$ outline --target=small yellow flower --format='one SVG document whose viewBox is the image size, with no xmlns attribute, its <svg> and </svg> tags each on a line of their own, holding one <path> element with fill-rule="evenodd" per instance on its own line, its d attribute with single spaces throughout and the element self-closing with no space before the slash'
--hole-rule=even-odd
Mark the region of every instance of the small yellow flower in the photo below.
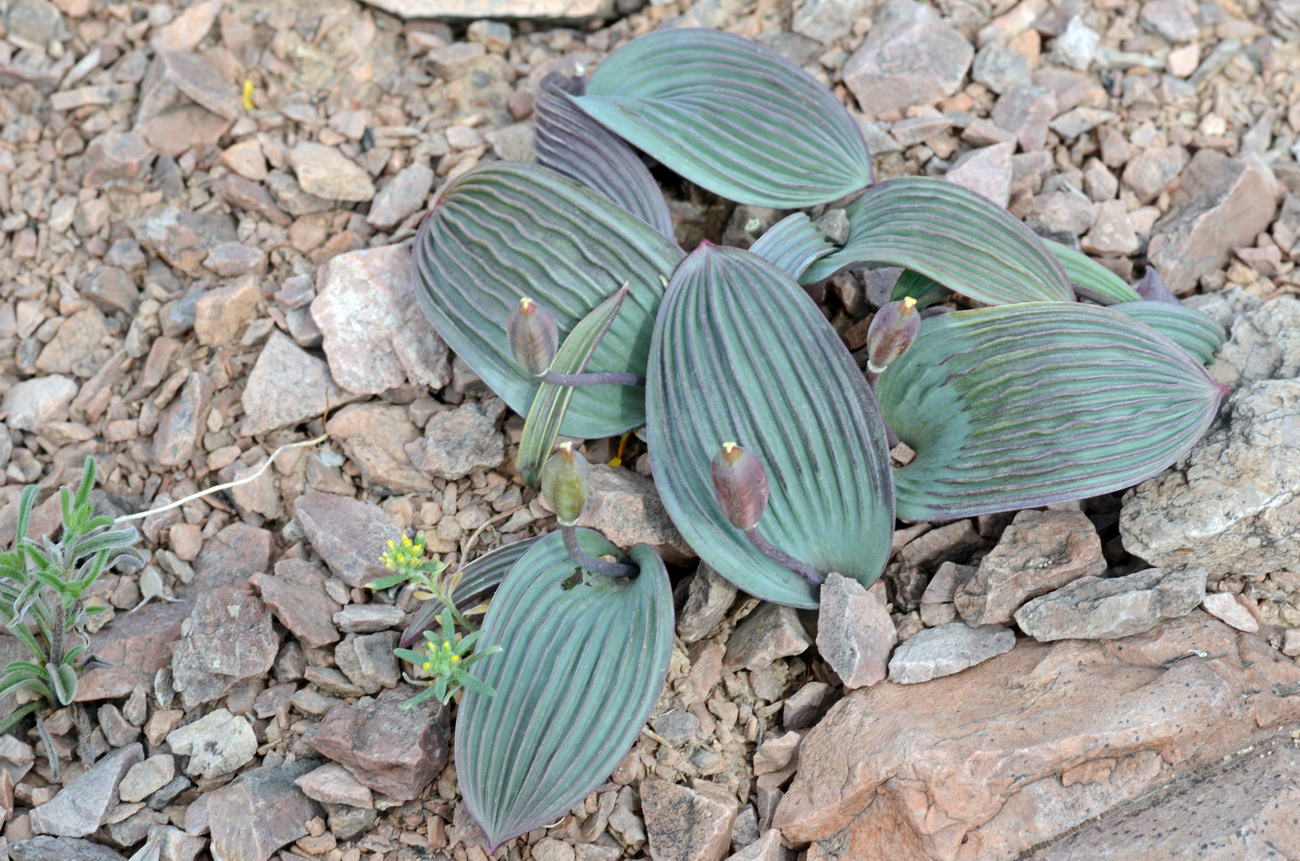
<svg viewBox="0 0 1300 861">
<path fill-rule="evenodd" d="M 461 657 L 459 655 L 453 654 L 450 659 L 450 661 L 453 665 L 457 664 L 461 661 Z"/>
<path fill-rule="evenodd" d="M 431 670 L 432 666 L 431 662 L 425 661 L 427 662 L 422 663 L 422 669 L 427 670 Z"/>
</svg>

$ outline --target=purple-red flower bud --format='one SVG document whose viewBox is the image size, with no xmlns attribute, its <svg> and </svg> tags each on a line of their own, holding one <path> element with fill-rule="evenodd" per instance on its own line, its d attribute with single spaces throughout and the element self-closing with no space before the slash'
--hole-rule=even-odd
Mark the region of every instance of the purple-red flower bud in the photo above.
<svg viewBox="0 0 1300 861">
<path fill-rule="evenodd" d="M 880 374 L 891 364 L 899 359 L 910 348 L 920 329 L 921 317 L 915 307 L 915 298 L 907 297 L 901 300 L 888 303 L 877 312 L 869 327 L 867 336 L 868 370 L 875 374 Z"/>
<path fill-rule="evenodd" d="M 712 478 L 716 494 L 723 510 L 729 521 L 739 529 L 747 531 L 756 527 L 764 512 L 768 501 L 769 491 L 765 467 L 761 459 L 733 442 L 725 442 L 711 463 Z"/>
<path fill-rule="evenodd" d="M 590 464 L 584 456 L 573 448 L 572 443 L 566 442 L 561 444 L 555 453 L 548 459 L 541 472 L 541 489 L 543 497 L 554 511 L 560 525 L 573 526 L 585 510 L 590 500 Z"/>
<path fill-rule="evenodd" d="M 516 360 L 523 369 L 533 376 L 539 376 L 547 371 L 557 351 L 559 338 L 557 325 L 553 316 L 544 308 L 525 296 L 509 317 L 506 326 L 509 343 Z"/>
</svg>

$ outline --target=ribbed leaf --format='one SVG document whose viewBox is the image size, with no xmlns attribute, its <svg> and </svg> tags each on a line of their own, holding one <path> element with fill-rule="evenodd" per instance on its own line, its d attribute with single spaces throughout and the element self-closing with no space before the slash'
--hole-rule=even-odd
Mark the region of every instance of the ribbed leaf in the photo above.
<svg viewBox="0 0 1300 861">
<path fill-rule="evenodd" d="M 851 233 L 843 248 L 813 264 L 804 278 L 824 278 L 851 263 L 870 262 L 900 266 L 939 282 L 947 288 L 982 303 L 994 305 L 1037 300 L 1072 301 L 1074 296 L 1061 266 L 1036 235 L 1006 211 L 981 196 L 946 181 L 921 177 L 905 177 L 875 184 L 848 206 Z"/>
<path fill-rule="evenodd" d="M 911 349 L 879 378 L 880 404 L 891 429 L 917 452 L 914 460 L 896 473 L 899 517 L 911 520 L 941 520 L 1073 500 L 1125 488 L 1155 474 L 1185 455 L 1214 419 L 1223 391 L 1191 356 L 1157 331 L 1114 309 L 1076 303 L 1028 303 L 958 312 L 927 319 Z"/>
<path fill-rule="evenodd" d="M 628 298 L 593 358 L 588 370 L 644 372 L 652 323 L 667 278 L 683 255 L 679 249 L 639 219 L 599 195 L 541 166 L 498 161 L 464 173 L 441 191 L 413 246 L 413 267 L 422 308 L 443 339 L 515 411 L 526 415 L 538 381 L 517 366 L 507 341 L 505 322 L 521 297 L 529 296 L 554 314 L 562 335 L 625 282 L 631 287 Z M 643 396 L 638 389 L 620 386 L 591 386 L 576 392 L 561 431 L 584 439 L 611 435 L 643 424 Z"/>
<path fill-rule="evenodd" d="M 740 203 L 781 208 L 797 208 L 830 201 L 861 188 L 871 180 L 871 162 L 859 128 L 838 100 L 823 86 L 792 62 L 758 43 L 720 31 L 705 29 L 671 29 L 652 32 L 627 43 L 602 62 L 576 103 L 595 120 L 689 180 L 717 194 Z"/>
<path fill-rule="evenodd" d="M 530 485 L 537 485 L 542 466 L 553 450 L 563 420 L 578 387 L 543 382 L 538 388 L 528 412 L 520 441 L 517 463 L 525 482 Z M 585 369 L 599 343 L 617 315 L 626 298 L 626 290 L 620 289 L 586 315 L 565 338 L 550 366 L 552 372 L 560 374 L 579 374 Z M 610 390 L 618 387 L 601 385 L 602 389 Z"/>
<path fill-rule="evenodd" d="M 1140 301 L 1141 297 L 1136 290 L 1108 269 L 1081 252 L 1052 240 L 1043 240 L 1048 248 L 1057 258 L 1079 295 L 1103 305 Z"/>
<path fill-rule="evenodd" d="M 683 261 L 670 284 L 656 324 L 647 384 L 647 431 L 660 495 L 676 526 L 701 558 L 747 593 L 766 600 L 799 607 L 816 607 L 818 594 L 805 580 L 761 554 L 726 518 L 713 489 L 709 464 L 723 442 L 734 441 L 766 462 L 771 498 L 758 530 L 779 549 L 824 574 L 834 570 L 868 585 L 877 577 L 888 556 L 893 524 L 893 495 L 884 428 L 874 396 L 842 342 L 803 290 L 782 272 L 750 252 L 704 245 Z"/>
<path fill-rule="evenodd" d="M 538 539 L 528 538 L 498 547 L 463 565 L 455 575 L 460 578 L 452 597 L 456 605 L 462 612 L 470 610 L 495 590 L 508 571 Z M 436 601 L 429 600 L 414 613 L 403 633 L 399 645 L 405 649 L 420 641 L 424 631 L 431 630 L 435 625 L 443 606 Z"/>
<path fill-rule="evenodd" d="M 1137 319 L 1171 339 L 1203 364 L 1209 364 L 1226 339 L 1227 333 L 1216 321 L 1199 311 L 1189 307 L 1158 301 L 1137 301 L 1116 304 L 1109 307 Z"/>
<path fill-rule="evenodd" d="M 584 80 L 552 72 L 544 78 L 538 90 L 534 108 L 535 139 L 534 146 L 538 162 L 599 193 L 648 223 L 671 241 L 675 241 L 672 220 L 661 190 L 639 156 L 623 141 L 596 122 L 573 103 L 570 96 L 582 96 L 584 89 Z"/>
<path fill-rule="evenodd" d="M 460 706 L 455 742 L 456 773 L 466 806 L 493 846 L 557 819 L 607 778 L 633 743 L 663 687 L 672 646 L 674 618 L 671 589 L 664 566 L 650 546 L 637 544 L 628 555 L 642 573 L 627 581 L 586 574 L 573 586 L 574 567 L 557 532 L 538 541 L 512 568 L 492 600 L 477 649 L 502 646 L 504 652 L 475 665 L 472 675 L 498 692 L 491 698 L 468 690 Z M 597 533 L 579 529 L 579 546 L 592 555 L 622 554 Z"/>
<path fill-rule="evenodd" d="M 941 284 L 925 276 L 910 270 L 904 270 L 900 275 L 893 288 L 890 297 L 890 301 L 900 301 L 909 297 L 916 300 L 917 308 L 924 309 L 945 300 L 950 292 Z"/>
<path fill-rule="evenodd" d="M 828 237 L 818 229 L 805 213 L 799 212 L 790 215 L 773 225 L 751 246 L 750 251 L 767 260 L 797 280 L 814 261 L 834 251 L 835 247 Z"/>
</svg>

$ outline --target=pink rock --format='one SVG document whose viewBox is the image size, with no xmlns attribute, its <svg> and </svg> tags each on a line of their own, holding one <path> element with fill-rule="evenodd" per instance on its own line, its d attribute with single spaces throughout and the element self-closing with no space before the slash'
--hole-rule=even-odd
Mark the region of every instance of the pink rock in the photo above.
<svg viewBox="0 0 1300 861">
<path fill-rule="evenodd" d="M 1105 643 L 1070 640 L 1048 645 L 1022 641 L 1017 648 L 965 672 L 913 687 L 885 683 L 853 694 L 836 705 L 802 742 L 798 773 L 773 822 L 792 845 L 811 843 L 809 859 L 1006 859 L 1248 744 L 1263 730 L 1300 721 L 1300 668 L 1255 636 L 1238 633 L 1203 613 L 1193 613 L 1146 634 Z"/>
</svg>

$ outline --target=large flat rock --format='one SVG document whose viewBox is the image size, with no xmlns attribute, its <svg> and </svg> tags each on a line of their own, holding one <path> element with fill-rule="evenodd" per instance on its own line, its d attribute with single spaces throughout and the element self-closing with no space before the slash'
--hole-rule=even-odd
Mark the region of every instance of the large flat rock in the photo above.
<svg viewBox="0 0 1300 861">
<path fill-rule="evenodd" d="M 1150 632 L 1121 640 L 1098 642 L 1069 640 L 1047 645 L 1022 640 L 1015 649 L 956 675 L 913 686 L 887 682 L 856 692 L 834 706 L 802 743 L 798 772 L 773 821 L 791 845 L 809 844 L 808 861 L 872 858 L 983 861 L 1008 859 L 1247 745 L 1266 730 L 1300 721 L 1300 668 L 1254 635 L 1240 633 L 1198 611 Z"/>
</svg>

